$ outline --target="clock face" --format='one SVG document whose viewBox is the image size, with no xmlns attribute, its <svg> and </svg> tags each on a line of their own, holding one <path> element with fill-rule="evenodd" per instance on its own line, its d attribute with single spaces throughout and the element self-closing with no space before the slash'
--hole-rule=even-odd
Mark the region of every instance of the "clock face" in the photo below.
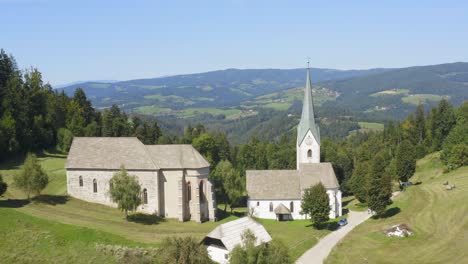
<svg viewBox="0 0 468 264">
<path fill-rule="evenodd" d="M 305 141 L 306 144 L 308 145 L 312 145 L 313 141 L 311 137 L 309 136 L 308 136 Z"/>
</svg>

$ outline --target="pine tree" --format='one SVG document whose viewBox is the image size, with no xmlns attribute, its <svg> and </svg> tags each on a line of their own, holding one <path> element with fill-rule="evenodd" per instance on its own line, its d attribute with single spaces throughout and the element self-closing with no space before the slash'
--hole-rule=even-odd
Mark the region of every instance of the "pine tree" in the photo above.
<svg viewBox="0 0 468 264">
<path fill-rule="evenodd" d="M 381 154 L 377 154 L 372 161 L 370 176 L 368 194 L 367 202 L 370 209 L 374 211 L 381 216 L 386 212 L 386 208 L 391 202 L 392 189 L 391 182 L 391 177 L 385 174 L 385 161 Z"/>
<path fill-rule="evenodd" d="M 416 158 L 415 147 L 408 140 L 404 140 L 398 147 L 396 155 L 396 171 L 398 178 L 401 182 L 406 182 L 414 174 L 416 167 Z"/>
</svg>

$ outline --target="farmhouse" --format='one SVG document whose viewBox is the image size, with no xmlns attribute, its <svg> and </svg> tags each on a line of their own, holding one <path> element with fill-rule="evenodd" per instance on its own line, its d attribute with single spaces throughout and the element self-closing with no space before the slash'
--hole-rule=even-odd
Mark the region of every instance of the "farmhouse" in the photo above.
<svg viewBox="0 0 468 264">
<path fill-rule="evenodd" d="M 297 129 L 297 143 L 296 148 L 297 166 L 296 170 L 246 170 L 246 183 L 248 198 L 247 206 L 252 215 L 259 218 L 265 218 L 283 220 L 302 219 L 306 219 L 307 215 L 300 214 L 301 208 L 301 200 L 304 190 L 320 182 L 325 186 L 330 202 L 330 211 L 329 218 L 335 218 L 341 215 L 341 193 L 338 182 L 331 163 L 320 163 L 320 133 L 318 125 L 315 122 L 315 117 L 310 78 L 310 71 L 308 67 L 305 92 L 301 119 Z"/>
<path fill-rule="evenodd" d="M 135 175 L 141 185 L 143 204 L 139 206 L 138 211 L 169 218 L 176 218 L 180 221 L 194 221 L 199 222 L 215 220 L 215 207 L 214 189 L 208 178 L 210 165 L 197 150 L 190 145 L 145 145 L 135 137 L 76 137 L 73 141 L 66 163 L 67 185 L 67 191 L 70 196 L 90 202 L 113 206 L 117 205 L 111 201 L 108 192 L 110 187 L 109 182 L 115 172 L 119 171 L 123 164 L 130 175 Z"/>
</svg>

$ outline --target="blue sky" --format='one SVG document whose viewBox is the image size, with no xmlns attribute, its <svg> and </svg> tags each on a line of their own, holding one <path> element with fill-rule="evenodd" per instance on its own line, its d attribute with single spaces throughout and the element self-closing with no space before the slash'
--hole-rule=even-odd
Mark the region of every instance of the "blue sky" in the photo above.
<svg viewBox="0 0 468 264">
<path fill-rule="evenodd" d="M 461 61 L 468 61 L 468 1 L 358 1 L 273 1 L 252 0 L 208 1 L 96 1 L 0 0 L 0 47 L 13 54 L 22 68 L 33 66 L 39 68 L 45 80 L 53 84 L 59 84 L 81 80 L 122 80 L 207 71 L 228 68 L 297 68 L 305 66 L 306 57 L 311 57 L 311 66 L 344 69 L 358 69 L 378 67 L 399 67 Z"/>
</svg>

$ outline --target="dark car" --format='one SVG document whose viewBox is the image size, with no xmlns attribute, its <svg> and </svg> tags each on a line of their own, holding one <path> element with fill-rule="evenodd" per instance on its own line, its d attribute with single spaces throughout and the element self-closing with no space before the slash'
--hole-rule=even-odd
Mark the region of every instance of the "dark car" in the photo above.
<svg viewBox="0 0 468 264">
<path fill-rule="evenodd" d="M 344 218 L 342 219 L 338 222 L 339 226 L 344 226 L 348 224 L 347 220 L 348 219 Z"/>
</svg>

